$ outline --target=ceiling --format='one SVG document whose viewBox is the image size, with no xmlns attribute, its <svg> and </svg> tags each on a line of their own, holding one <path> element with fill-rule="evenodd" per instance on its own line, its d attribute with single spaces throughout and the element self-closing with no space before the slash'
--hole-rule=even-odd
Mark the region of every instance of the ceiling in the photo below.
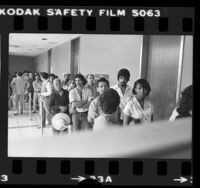
<svg viewBox="0 0 200 188">
<path fill-rule="evenodd" d="M 9 37 L 9 55 L 25 56 L 29 56 L 33 57 L 45 52 L 52 48 L 53 48 L 61 44 L 76 38 L 80 36 L 81 35 L 73 34 L 26 34 L 28 33 L 24 34 L 10 34 Z"/>
</svg>

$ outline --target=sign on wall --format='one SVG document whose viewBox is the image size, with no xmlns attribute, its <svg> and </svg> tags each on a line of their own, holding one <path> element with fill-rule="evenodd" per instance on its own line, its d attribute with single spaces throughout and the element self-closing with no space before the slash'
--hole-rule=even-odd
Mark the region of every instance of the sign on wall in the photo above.
<svg viewBox="0 0 200 188">
<path fill-rule="evenodd" d="M 99 78 L 104 78 L 108 80 L 109 82 L 109 75 L 105 74 L 96 74 L 94 75 L 96 80 L 101 79 Z"/>
</svg>

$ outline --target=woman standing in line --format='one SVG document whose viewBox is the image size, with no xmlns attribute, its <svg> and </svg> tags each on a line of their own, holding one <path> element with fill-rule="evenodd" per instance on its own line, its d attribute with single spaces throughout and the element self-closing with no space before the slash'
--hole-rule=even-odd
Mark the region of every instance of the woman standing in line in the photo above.
<svg viewBox="0 0 200 188">
<path fill-rule="evenodd" d="M 143 123 L 149 123 L 153 121 L 153 106 L 149 100 L 147 98 L 151 90 L 148 81 L 144 79 L 139 79 L 134 83 L 133 92 L 133 96 L 126 105 L 123 111 L 125 115 L 124 118 L 123 124 L 127 126 L 130 122 L 134 124 Z"/>
</svg>

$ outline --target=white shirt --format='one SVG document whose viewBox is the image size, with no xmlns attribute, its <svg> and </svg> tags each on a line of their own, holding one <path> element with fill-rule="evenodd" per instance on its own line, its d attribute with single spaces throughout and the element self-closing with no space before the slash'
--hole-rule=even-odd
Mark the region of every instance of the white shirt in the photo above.
<svg viewBox="0 0 200 188">
<path fill-rule="evenodd" d="M 12 80 L 11 85 L 13 89 L 13 90 L 15 93 L 13 94 L 19 95 L 23 95 L 25 91 L 25 81 L 22 77 L 18 77 L 18 76 Z"/>
<path fill-rule="evenodd" d="M 95 118 L 99 116 L 100 113 L 101 115 L 102 111 L 99 104 L 99 96 L 93 100 L 92 101 L 90 104 L 88 112 L 88 120 L 93 121 L 94 119 Z"/>
<path fill-rule="evenodd" d="M 135 96 L 133 96 L 131 100 L 127 103 L 123 111 L 125 115 L 126 115 L 135 119 L 140 119 L 142 123 L 146 122 L 150 123 L 151 122 L 151 118 L 154 110 L 153 107 L 153 106 L 146 98 L 144 101 L 144 109 L 142 108 L 140 104 L 137 100 Z"/>
<path fill-rule="evenodd" d="M 52 85 L 49 81 L 50 80 L 46 80 L 44 81 L 43 81 L 41 89 L 41 95 L 45 97 L 50 96 L 52 93 L 53 86 Z M 42 90 L 45 88 L 45 91 Z"/>
<path fill-rule="evenodd" d="M 171 118 L 170 116 L 169 121 L 174 121 L 179 114 L 177 111 L 177 108 L 175 108 L 172 113 Z"/>
<path fill-rule="evenodd" d="M 39 92 L 41 91 L 42 83 L 42 81 L 39 81 L 35 80 L 34 82 L 33 80 L 33 85 L 34 91 Z"/>
<path fill-rule="evenodd" d="M 175 121 L 178 115 L 179 116 L 180 115 L 177 110 L 178 107 L 176 107 L 173 111 L 169 119 L 169 121 Z M 190 112 L 189 113 L 192 115 Z"/>
<path fill-rule="evenodd" d="M 117 83 L 117 85 L 110 87 L 117 91 L 120 97 L 120 104 L 119 106 L 121 110 L 121 115 L 120 119 L 123 119 L 123 110 L 130 99 L 131 99 L 132 95 L 132 89 L 128 84 L 126 87 L 125 93 L 123 94 L 121 89 Z"/>
<path fill-rule="evenodd" d="M 82 96 L 80 96 L 80 95 L 77 88 L 75 88 L 71 90 L 70 89 L 69 95 L 69 99 L 70 103 L 75 102 L 77 102 L 87 100 L 91 97 L 92 97 L 92 92 L 89 88 L 85 87 L 83 87 L 82 92 Z M 80 108 L 76 107 L 77 112 L 84 112 L 88 111 L 88 108 Z"/>
</svg>

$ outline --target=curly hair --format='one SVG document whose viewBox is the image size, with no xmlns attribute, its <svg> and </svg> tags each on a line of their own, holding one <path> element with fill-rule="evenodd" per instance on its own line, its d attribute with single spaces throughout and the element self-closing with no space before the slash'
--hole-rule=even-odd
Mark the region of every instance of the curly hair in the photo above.
<svg viewBox="0 0 200 188">
<path fill-rule="evenodd" d="M 97 82 L 97 87 L 98 87 L 100 82 L 103 82 L 107 84 L 109 86 L 107 87 L 111 87 L 109 85 L 109 81 L 106 79 L 102 77 L 103 78 L 98 79 Z"/>
<path fill-rule="evenodd" d="M 181 98 L 179 100 L 177 111 L 181 117 L 185 117 L 190 116 L 189 111 L 193 110 L 192 109 L 193 95 L 193 86 L 191 85 L 187 87 L 182 91 L 181 95 L 182 94 Z"/>
<path fill-rule="evenodd" d="M 45 72 L 41 72 L 40 74 L 41 78 L 45 79 L 46 81 L 49 77 L 49 74 Z"/>
<path fill-rule="evenodd" d="M 115 112 L 120 103 L 120 97 L 118 93 L 113 89 L 109 89 L 107 90 L 102 94 L 101 94 L 99 98 L 100 106 L 102 110 L 105 114 L 111 114 Z"/>
<path fill-rule="evenodd" d="M 147 90 L 147 96 L 148 96 L 151 90 L 149 82 L 145 79 L 139 79 L 135 81 L 132 92 L 134 94 L 136 94 L 135 89 L 138 83 L 139 84 L 143 87 L 143 88 Z"/>
<path fill-rule="evenodd" d="M 22 75 L 22 73 L 21 72 L 17 72 L 17 75 L 21 77 Z"/>
<path fill-rule="evenodd" d="M 49 76 L 50 78 L 51 76 L 55 78 L 55 75 L 52 73 L 50 73 Z"/>
<path fill-rule="evenodd" d="M 122 76 L 126 78 L 128 82 L 130 78 L 130 72 L 126 69 L 125 68 L 120 70 L 119 71 L 117 75 L 117 79 L 119 80 L 119 77 Z"/>
<path fill-rule="evenodd" d="M 81 74 L 77 74 L 74 76 L 74 80 L 77 78 L 81 79 L 83 83 L 83 85 L 86 85 L 87 81 L 83 75 Z"/>
</svg>

